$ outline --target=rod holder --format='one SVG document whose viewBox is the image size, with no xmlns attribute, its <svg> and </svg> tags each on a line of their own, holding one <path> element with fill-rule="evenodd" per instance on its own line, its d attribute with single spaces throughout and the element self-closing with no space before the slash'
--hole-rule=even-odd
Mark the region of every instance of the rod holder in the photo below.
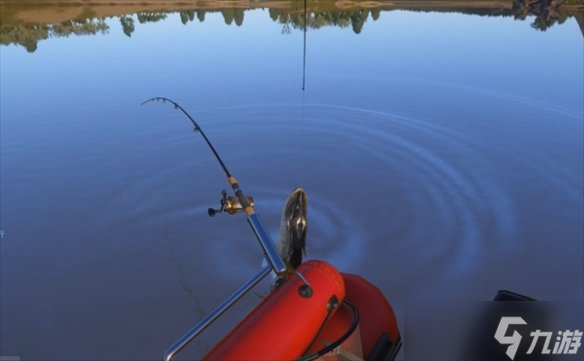
<svg viewBox="0 0 584 361">
<path fill-rule="evenodd" d="M 247 219 L 261 246 L 268 262 L 271 268 L 278 276 L 282 275 L 287 272 L 287 267 L 280 255 L 277 249 L 261 220 L 258 214 L 254 213 L 249 215 Z"/>
</svg>

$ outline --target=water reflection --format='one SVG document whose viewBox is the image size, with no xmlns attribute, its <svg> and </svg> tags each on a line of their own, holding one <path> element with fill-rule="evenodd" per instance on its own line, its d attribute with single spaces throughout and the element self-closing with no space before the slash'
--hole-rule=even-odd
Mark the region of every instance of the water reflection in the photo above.
<svg viewBox="0 0 584 361">
<path fill-rule="evenodd" d="M 208 1 L 196 4 L 197 8 L 185 9 L 178 7 L 155 11 L 140 9 L 153 6 L 146 3 L 142 5 L 125 6 L 121 9 L 114 3 L 81 9 L 77 6 L 67 6 L 62 3 L 57 7 L 22 5 L 17 2 L 7 1 L 3 8 L 0 24 L 0 44 L 5 45 L 16 44 L 24 47 L 29 52 L 34 52 L 38 46 L 38 42 L 50 38 L 102 34 L 109 33 L 108 19 L 119 19 L 124 34 L 130 37 L 136 30 L 136 24 L 154 23 L 178 15 L 183 24 L 196 21 L 203 22 L 207 13 L 221 13 L 226 25 L 243 26 L 245 11 L 260 8 L 269 9 L 269 15 L 273 21 L 282 24 L 282 33 L 289 33 L 295 29 L 317 29 L 330 26 L 352 29 L 354 33 L 359 34 L 368 20 L 376 21 L 382 16 L 382 12 L 401 10 L 425 12 L 456 12 L 470 15 L 512 17 L 518 20 L 525 20 L 530 17 L 535 17 L 531 25 L 535 29 L 543 31 L 557 24 L 561 24 L 571 17 L 575 17 L 584 35 L 584 4 L 577 0 L 513 0 L 506 3 L 494 2 L 446 2 L 420 1 L 415 3 L 398 1 L 394 2 L 367 2 L 363 1 L 339 2 L 312 0 L 307 1 L 307 16 L 304 15 L 304 2 L 258 2 L 250 0 L 233 3 Z"/>
<path fill-rule="evenodd" d="M 94 6 L 80 7 L 2 9 L 3 26 L 19 27 L 38 50 L 31 57 L 21 45 L 0 48 L 0 215 L 0 228 L 6 232 L 0 244 L 0 355 L 20 355 L 22 359 L 81 360 L 155 359 L 173 341 L 259 269 L 262 251 L 242 218 L 206 216 L 226 182 L 205 144 L 196 138 L 180 114 L 164 107 L 139 107 L 142 100 L 161 95 L 172 97 L 198 118 L 230 167 L 256 200 L 264 222 L 276 239 L 283 202 L 293 187 L 302 186 L 308 194 L 310 224 L 307 254 L 309 258 L 326 260 L 345 272 L 357 273 L 376 284 L 390 300 L 403 323 L 405 305 L 414 300 L 457 299 L 489 300 L 497 289 L 507 288 L 544 300 L 583 300 L 584 86 L 582 36 L 573 18 L 544 32 L 531 28 L 534 17 L 513 21 L 511 0 L 489 7 L 484 3 L 455 1 L 450 7 L 414 2 L 372 7 L 348 5 L 336 8 L 333 1 L 309 2 L 305 22 L 303 1 L 256 2 L 223 0 L 223 9 L 209 0 L 174 8 Z M 258 302 L 252 294 L 244 307 L 232 310 L 184 359 L 197 359 Z M 306 92 L 301 91 L 303 24 L 307 24 Z M 24 33 L 25 24 L 49 40 L 39 42 Z M 366 16 L 359 35 L 355 35 L 352 21 Z M 572 4 L 565 0 L 558 9 L 565 15 Z M 76 37 L 88 28 L 96 36 Z M 91 0 L 95 5 L 116 0 Z"/>
<path fill-rule="evenodd" d="M 86 35 L 104 34 L 109 31 L 109 27 L 106 22 L 105 18 L 92 19 L 88 18 L 86 19 L 77 19 L 55 24 L 43 25 L 39 24 L 9 25 L 2 25 L 0 28 L 0 44 L 5 45 L 16 44 L 25 47 L 28 52 L 32 52 L 36 51 L 39 41 L 50 38 L 67 37 L 71 35 L 81 36 Z"/>
</svg>

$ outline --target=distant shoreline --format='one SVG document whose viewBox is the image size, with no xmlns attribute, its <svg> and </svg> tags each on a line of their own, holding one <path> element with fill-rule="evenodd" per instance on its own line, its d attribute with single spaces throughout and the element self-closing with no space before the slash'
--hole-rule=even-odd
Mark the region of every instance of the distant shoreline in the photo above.
<svg viewBox="0 0 584 361">
<path fill-rule="evenodd" d="M 250 0 L 201 0 L 188 2 L 183 0 L 91 0 L 87 1 L 79 0 L 0 0 L 2 11 L 0 18 L 0 24 L 28 23 L 33 24 L 53 24 L 81 18 L 96 17 L 122 16 L 144 11 L 162 11 L 166 12 L 197 9 L 218 10 L 229 8 L 254 9 L 256 8 L 302 10 L 303 1 L 281 0 L 265 2 L 254 2 Z M 346 10 L 358 8 L 388 10 L 453 11 L 464 9 L 493 9 L 510 10 L 514 1 L 491 0 L 493 1 L 477 0 L 473 1 L 455 0 L 440 1 L 434 0 L 405 1 L 341 0 L 308 0 L 308 12 L 323 11 Z M 573 12 L 577 11 L 584 12 L 584 1 L 578 0 L 567 0 L 561 5 L 563 9 Z"/>
</svg>

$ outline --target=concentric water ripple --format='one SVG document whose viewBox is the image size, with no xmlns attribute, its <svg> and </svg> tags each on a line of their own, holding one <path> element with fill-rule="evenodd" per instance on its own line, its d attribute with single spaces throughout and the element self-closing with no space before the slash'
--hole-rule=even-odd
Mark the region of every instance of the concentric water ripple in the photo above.
<svg viewBox="0 0 584 361">
<path fill-rule="evenodd" d="M 406 281 L 394 280 L 399 287 L 421 289 L 430 285 L 441 285 L 454 280 L 463 284 L 465 279 L 475 276 L 492 262 L 509 262 L 528 246 L 517 230 L 526 227 L 517 219 L 526 206 L 511 193 L 513 189 L 500 180 L 500 161 L 553 186 L 556 196 L 573 205 L 579 192 L 577 176 L 558 168 L 553 158 L 539 157 L 535 162 L 528 156 L 534 152 L 513 141 L 493 140 L 466 133 L 456 126 L 384 112 L 337 105 L 307 103 L 303 104 L 264 104 L 199 111 L 197 117 L 246 191 L 255 197 L 258 211 L 277 242 L 281 208 L 290 190 L 297 186 L 303 186 L 308 194 L 309 206 L 308 257 L 327 260 L 342 270 L 376 277 L 380 272 L 398 272 L 407 275 Z M 115 202 L 135 203 L 135 208 L 122 216 L 165 227 L 189 223 L 192 234 L 182 234 L 178 253 L 192 255 L 193 268 L 203 272 L 204 267 L 211 267 L 216 278 L 238 280 L 257 271 L 261 258 L 260 248 L 241 215 L 234 217 L 221 215 L 213 219 L 206 219 L 206 208 L 217 206 L 220 190 L 227 187 L 214 160 L 200 140 L 190 134 L 177 134 L 165 151 L 167 158 L 177 157 L 173 163 L 119 195 L 107 209 L 115 209 Z M 177 121 L 181 117 L 174 113 L 167 121 Z M 109 214 L 120 221 L 119 214 Z"/>
</svg>

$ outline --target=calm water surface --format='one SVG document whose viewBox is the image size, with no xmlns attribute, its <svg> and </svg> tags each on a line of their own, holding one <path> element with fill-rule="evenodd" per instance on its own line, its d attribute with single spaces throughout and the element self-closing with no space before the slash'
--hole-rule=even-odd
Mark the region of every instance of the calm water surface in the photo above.
<svg viewBox="0 0 584 361">
<path fill-rule="evenodd" d="M 534 18 L 490 17 L 457 13 L 382 11 L 376 21 L 370 15 L 360 29 L 328 25 L 307 29 L 306 90 L 302 91 L 303 29 L 271 19 L 268 9 L 245 10 L 242 26 L 227 25 L 223 13 L 209 11 L 203 21 L 182 21 L 179 13 L 169 13 L 162 21 L 141 24 L 137 15 L 129 15 L 135 29 L 127 37 L 118 17 L 103 19 L 109 30 L 92 36 L 47 37 L 31 52 L 18 45 L 1 46 L 1 228 L 4 233 L 0 243 L 1 314 L 0 355 L 19 355 L 24 359 L 158 359 L 166 347 L 260 268 L 261 251 L 242 216 L 207 217 L 206 208 L 216 206 L 226 183 L 219 167 L 200 137 L 193 134 L 187 120 L 166 104 L 139 105 L 152 96 L 167 96 L 179 102 L 198 119 L 245 190 L 256 199 L 257 209 L 276 238 L 281 208 L 289 191 L 301 185 L 309 196 L 308 258 L 326 259 L 342 271 L 358 273 L 378 285 L 394 305 L 403 329 L 404 307 L 409 300 L 456 299 L 488 300 L 503 287 L 543 300 L 583 300 L 584 49 L 582 32 L 573 16 L 542 31 L 532 28 Z M 253 294 L 217 324 L 186 353 L 196 359 L 257 302 L 259 296 Z"/>
</svg>

